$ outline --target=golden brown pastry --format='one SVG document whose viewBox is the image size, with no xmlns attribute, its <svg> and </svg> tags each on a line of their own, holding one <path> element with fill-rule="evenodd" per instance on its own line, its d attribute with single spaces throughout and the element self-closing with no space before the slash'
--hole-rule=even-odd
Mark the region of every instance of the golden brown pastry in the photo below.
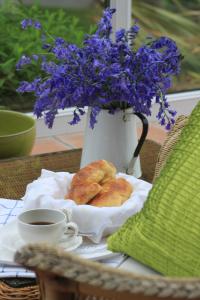
<svg viewBox="0 0 200 300">
<path fill-rule="evenodd" d="M 77 186 L 72 186 L 67 196 L 67 198 L 74 200 L 77 204 L 85 204 L 92 199 L 96 195 L 101 191 L 102 187 L 97 183 L 91 183 L 84 185 L 84 184 Z"/>
<path fill-rule="evenodd" d="M 96 195 L 100 192 L 102 188 L 101 185 L 107 181 L 113 178 L 115 178 L 116 173 L 116 169 L 112 163 L 108 162 L 105 160 L 100 160 L 93 162 L 78 171 L 74 176 L 72 180 L 69 192 L 65 197 L 73 200 L 78 204 L 85 204 L 88 202 Z"/>
<path fill-rule="evenodd" d="M 105 160 L 99 160 L 89 164 L 85 167 L 79 170 L 74 176 L 71 184 L 72 186 L 76 186 L 84 183 L 84 184 L 94 182 L 102 184 L 108 180 L 115 178 L 116 173 L 116 169 L 112 163 L 108 162 Z"/>
<path fill-rule="evenodd" d="M 123 178 L 119 178 L 117 179 L 113 179 L 105 183 L 102 187 L 102 190 L 87 204 L 99 207 L 103 207 L 120 206 L 129 198 L 133 190 L 132 186 L 131 185 L 128 181 Z"/>
</svg>

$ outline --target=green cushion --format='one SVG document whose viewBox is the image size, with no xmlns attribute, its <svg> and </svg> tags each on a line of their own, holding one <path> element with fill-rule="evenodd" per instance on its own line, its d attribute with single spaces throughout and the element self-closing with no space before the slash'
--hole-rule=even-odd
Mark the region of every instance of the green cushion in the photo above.
<svg viewBox="0 0 200 300">
<path fill-rule="evenodd" d="M 148 196 L 148 198 L 142 211 L 136 215 L 128 219 L 126 223 L 115 233 L 108 239 L 108 248 L 113 251 L 125 253 L 161 273 L 170 276 L 200 276 L 200 101 L 193 111 L 186 126 L 182 130 L 181 136 L 171 154 Z"/>
</svg>

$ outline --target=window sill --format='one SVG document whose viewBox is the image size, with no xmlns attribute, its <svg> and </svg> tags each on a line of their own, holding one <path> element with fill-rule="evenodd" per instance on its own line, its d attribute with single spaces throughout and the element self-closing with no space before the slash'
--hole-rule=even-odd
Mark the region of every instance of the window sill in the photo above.
<svg viewBox="0 0 200 300">
<path fill-rule="evenodd" d="M 73 108 L 69 108 L 59 112 L 55 119 L 55 121 L 52 129 L 48 129 L 44 122 L 44 118 L 37 119 L 36 123 L 37 129 L 37 137 L 45 137 L 54 136 L 60 134 L 68 134 L 80 132 L 83 132 L 85 126 L 86 120 L 86 115 L 82 116 L 82 120 L 79 124 L 72 126 L 67 123 L 72 120 Z M 169 102 L 172 108 L 178 112 L 178 115 L 189 115 L 194 107 L 200 99 L 200 90 L 195 91 L 185 92 L 180 93 L 172 94 L 167 96 Z M 148 117 L 149 122 L 156 122 L 157 104 L 153 104 L 153 111 L 152 116 Z M 27 114 L 35 118 L 31 112 Z"/>
</svg>

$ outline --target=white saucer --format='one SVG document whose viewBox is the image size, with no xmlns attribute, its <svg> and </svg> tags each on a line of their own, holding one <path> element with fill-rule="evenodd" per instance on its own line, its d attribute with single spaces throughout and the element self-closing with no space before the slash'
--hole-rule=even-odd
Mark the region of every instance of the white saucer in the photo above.
<svg viewBox="0 0 200 300">
<path fill-rule="evenodd" d="M 58 242 L 58 246 L 63 248 L 66 251 L 72 251 L 78 255 L 84 258 L 92 260 L 103 260 L 114 257 L 119 253 L 114 253 L 108 250 L 107 247 L 106 239 L 103 239 L 100 244 L 93 244 L 90 240 L 86 238 L 83 240 L 82 236 L 77 236 L 72 238 L 66 240 L 66 242 L 64 241 Z M 14 265 L 14 256 L 15 252 L 26 244 L 20 237 L 17 228 L 17 223 L 15 219 L 1 228 L 0 231 L 0 263 L 4 263 Z"/>
<path fill-rule="evenodd" d="M 26 244 L 20 237 L 17 228 L 17 224 L 16 220 L 14 220 L 2 227 L 0 231 L 0 261 L 5 261 L 8 263 L 12 263 L 14 254 L 16 251 Z M 65 241 L 59 242 L 57 246 L 61 247 L 65 250 L 68 251 L 72 251 L 79 247 L 82 243 L 82 236 L 78 236 L 69 238 Z"/>
<path fill-rule="evenodd" d="M 85 239 L 82 242 L 82 238 L 83 237 L 79 236 L 71 240 L 71 243 L 60 242 L 59 246 L 64 248 L 67 251 L 72 251 L 83 258 L 87 259 L 92 260 L 100 261 L 105 263 L 114 262 L 114 267 L 117 267 L 119 265 L 118 261 L 120 258 L 120 264 L 119 268 L 138 274 L 147 275 L 156 274 L 158 273 L 154 271 L 131 258 L 130 257 L 124 261 L 122 254 L 110 252 L 107 247 L 106 239 L 103 239 L 100 244 L 95 244 L 90 241 L 91 240 Z M 12 266 L 18 265 L 14 261 L 14 255 L 17 249 L 18 249 L 26 244 L 22 241 L 18 234 L 16 220 L 15 220 L 0 228 L 0 263 Z"/>
<path fill-rule="evenodd" d="M 79 248 L 78 248 L 73 252 L 79 255 L 83 258 L 91 260 L 101 261 L 118 256 L 119 256 L 119 253 L 113 252 L 107 249 L 107 246 L 106 239 L 102 239 L 100 243 L 99 244 L 95 244 L 93 243 L 89 240 L 84 240 L 82 244 Z"/>
</svg>

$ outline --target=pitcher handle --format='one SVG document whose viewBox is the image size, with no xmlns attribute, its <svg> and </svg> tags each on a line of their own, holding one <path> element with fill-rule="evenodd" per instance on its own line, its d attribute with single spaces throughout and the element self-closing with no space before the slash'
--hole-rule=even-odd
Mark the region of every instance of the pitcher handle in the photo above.
<svg viewBox="0 0 200 300">
<path fill-rule="evenodd" d="M 140 138 L 138 142 L 138 144 L 135 150 L 132 158 L 130 162 L 126 171 L 127 174 L 131 175 L 133 174 L 133 170 L 135 162 L 138 157 L 143 144 L 146 138 L 148 131 L 148 121 L 146 117 L 143 114 L 139 113 L 133 113 L 137 116 L 138 116 L 141 121 L 143 126 L 142 131 L 141 137 Z"/>
</svg>

